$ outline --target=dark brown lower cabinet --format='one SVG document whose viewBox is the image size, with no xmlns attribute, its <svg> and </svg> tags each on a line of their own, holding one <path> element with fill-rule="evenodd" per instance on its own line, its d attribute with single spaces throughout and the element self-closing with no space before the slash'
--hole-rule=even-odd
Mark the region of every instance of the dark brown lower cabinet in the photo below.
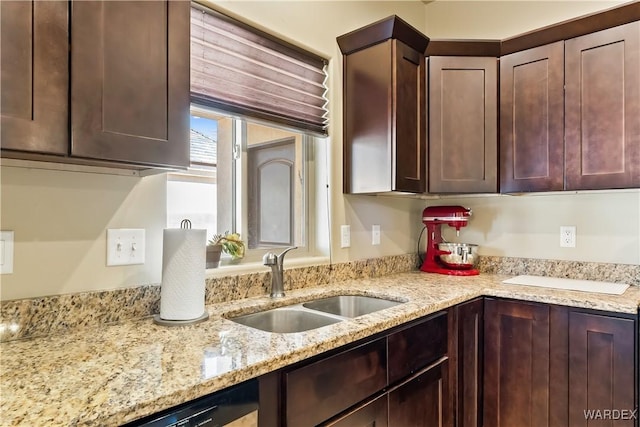
<svg viewBox="0 0 640 427">
<path fill-rule="evenodd" d="M 483 334 L 484 298 L 478 298 L 455 307 L 455 314 L 450 335 L 452 340 L 450 351 L 451 356 L 450 369 L 451 399 L 455 402 L 456 426 L 465 427 L 480 427 L 482 423 L 482 397 L 483 343 L 484 339 Z"/>
<path fill-rule="evenodd" d="M 412 377 L 395 388 L 391 389 L 388 395 L 389 405 L 389 427 L 404 427 L 408 426 L 415 427 L 443 427 L 451 425 L 451 418 L 448 409 L 448 362 L 446 359 Z"/>
<path fill-rule="evenodd" d="M 381 338 L 372 341 L 292 370 L 284 375 L 286 391 L 286 415 L 287 425 L 296 427 L 315 426 L 369 398 L 383 389 L 387 383 L 387 358 L 386 339 Z"/>
<path fill-rule="evenodd" d="M 637 402 L 634 390 L 638 367 L 634 362 L 634 345 L 635 325 L 632 319 L 620 318 L 582 312 L 571 311 L 569 315 L 569 425 L 575 427 L 600 425 L 627 426 L 632 427 L 637 416 Z"/>
<path fill-rule="evenodd" d="M 550 367 L 549 360 L 550 346 L 549 307 L 543 304 L 487 299 L 485 305 L 484 425 L 495 427 L 542 427 L 549 426 L 549 395 Z"/>
<path fill-rule="evenodd" d="M 498 427 L 525 426 L 538 427 L 637 426 L 638 389 L 637 326 L 635 316 L 536 303 L 492 299 L 485 299 L 484 385 L 484 426 Z"/>
<path fill-rule="evenodd" d="M 492 298 L 479 298 L 398 327 L 263 377 L 260 382 L 260 427 L 334 426 L 339 427 L 555 427 L 638 427 L 637 414 L 639 385 L 638 349 L 640 334 L 637 316 L 540 303 Z"/>
<path fill-rule="evenodd" d="M 330 427 L 388 427 L 388 411 L 387 396 L 383 395 L 372 401 L 367 403 L 351 412 L 333 421 L 323 424 L 323 426 Z"/>
<path fill-rule="evenodd" d="M 321 426 L 339 426 L 412 427 L 429 426 L 452 427 L 452 406 L 450 402 L 448 348 L 448 319 L 451 311 L 442 311 L 402 325 L 369 338 L 322 355 L 262 378 L 260 392 L 280 398 L 260 400 L 270 407 L 260 420 L 260 424 L 270 427 L 285 425 L 289 427 Z"/>
</svg>

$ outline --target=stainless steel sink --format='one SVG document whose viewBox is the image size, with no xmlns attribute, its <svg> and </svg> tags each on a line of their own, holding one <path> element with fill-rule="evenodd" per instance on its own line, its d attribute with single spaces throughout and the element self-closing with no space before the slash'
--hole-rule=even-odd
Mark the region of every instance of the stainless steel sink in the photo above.
<svg viewBox="0 0 640 427">
<path fill-rule="evenodd" d="M 232 318 L 229 320 L 248 326 L 268 332 L 281 333 L 290 333 L 301 332 L 322 327 L 342 321 L 342 319 L 327 316 L 322 314 L 291 307 L 283 307 Z"/>
<path fill-rule="evenodd" d="M 398 305 L 402 302 L 375 297 L 355 295 L 339 295 L 310 301 L 234 317 L 226 317 L 231 321 L 267 332 L 278 333 L 293 333 L 306 331 L 337 323 L 349 318 L 353 318 Z"/>
<path fill-rule="evenodd" d="M 374 297 L 355 295 L 342 295 L 340 296 L 330 297 L 312 301 L 302 304 L 306 308 L 316 310 L 344 317 L 353 318 L 395 306 L 402 303 L 401 302 Z"/>
</svg>

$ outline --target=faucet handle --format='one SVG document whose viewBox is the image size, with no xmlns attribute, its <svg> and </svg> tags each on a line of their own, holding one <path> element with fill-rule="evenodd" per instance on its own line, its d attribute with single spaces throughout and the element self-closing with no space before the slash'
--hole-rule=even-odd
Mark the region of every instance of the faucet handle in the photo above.
<svg viewBox="0 0 640 427">
<path fill-rule="evenodd" d="M 263 264 L 266 266 L 270 266 L 275 265 L 279 267 L 283 267 L 282 266 L 285 254 L 291 250 L 298 248 L 294 246 L 286 248 L 281 254 L 277 255 L 272 252 L 266 253 L 263 257 Z"/>
<path fill-rule="evenodd" d="M 279 265 L 282 265 L 284 258 L 285 254 L 290 251 L 298 248 L 296 247 L 298 246 L 287 247 L 281 254 L 277 255 L 277 261 Z"/>
</svg>

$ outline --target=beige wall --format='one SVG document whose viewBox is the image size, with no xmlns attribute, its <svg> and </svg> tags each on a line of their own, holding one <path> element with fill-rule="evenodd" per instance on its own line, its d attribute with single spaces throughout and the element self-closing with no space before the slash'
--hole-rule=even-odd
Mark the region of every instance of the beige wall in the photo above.
<svg viewBox="0 0 640 427">
<path fill-rule="evenodd" d="M 163 174 L 144 178 L 79 172 L 58 171 L 11 167 L 3 165 L 0 169 L 1 188 L 0 199 L 0 229 L 14 231 L 14 273 L 0 275 L 1 299 L 9 299 L 80 292 L 86 290 L 109 289 L 161 282 L 162 232 L 166 225 L 166 181 Z M 142 265 L 106 267 L 106 232 L 107 228 L 144 228 L 146 240 L 146 263 Z"/>
<path fill-rule="evenodd" d="M 420 1 L 367 2 L 363 1 L 216 1 L 214 5 L 329 58 L 331 127 L 326 156 L 319 155 L 319 165 L 327 163 L 330 171 L 326 179 L 330 187 L 331 249 L 334 262 L 415 251 L 422 209 L 429 204 L 461 203 L 474 209 L 475 215 L 459 240 L 480 243 L 485 254 L 616 262 L 640 264 L 640 192 L 613 192 L 582 195 L 504 196 L 475 197 L 456 199 L 427 199 L 342 195 L 342 95 L 341 56 L 335 41 L 336 36 L 395 13 L 431 37 L 501 37 L 611 5 L 603 2 L 563 2 L 562 8 L 556 8 L 556 2 L 540 2 L 534 19 L 533 6 L 520 2 L 475 3 L 470 6 L 459 2 L 431 3 L 426 6 Z M 123 287 L 160 282 L 162 229 L 165 223 L 165 181 L 162 175 L 143 178 L 18 168 L 2 166 L 1 171 L 0 229 L 16 231 L 14 274 L 0 276 L 1 298 L 7 299 Z M 143 266 L 105 267 L 106 228 L 146 228 L 147 262 Z M 560 250 L 558 242 L 559 225 L 577 225 L 579 246 L 574 250 Z M 347 250 L 339 247 L 340 224 L 351 224 L 353 244 Z M 369 244 L 371 224 L 381 224 L 382 240 L 380 247 Z M 488 7 L 496 22 L 480 13 L 482 7 Z M 474 18 L 454 18 L 465 14 Z"/>
<path fill-rule="evenodd" d="M 552 24 L 612 7 L 625 1 L 517 1 L 478 1 L 439 0 L 429 3 L 425 8 L 426 18 L 426 34 L 433 38 L 474 39 L 503 39 Z"/>
<path fill-rule="evenodd" d="M 640 264 L 640 190 L 620 190 L 603 193 L 590 192 L 561 195 L 540 193 L 518 196 L 507 196 L 466 197 L 438 200 L 436 204 L 459 204 L 472 209 L 473 214 L 467 228 L 462 230 L 457 238 L 449 229 L 446 234 L 447 240 L 480 244 L 479 254 L 488 255 L 634 264 Z M 559 244 L 560 226 L 576 226 L 576 248 L 561 248 Z"/>
</svg>

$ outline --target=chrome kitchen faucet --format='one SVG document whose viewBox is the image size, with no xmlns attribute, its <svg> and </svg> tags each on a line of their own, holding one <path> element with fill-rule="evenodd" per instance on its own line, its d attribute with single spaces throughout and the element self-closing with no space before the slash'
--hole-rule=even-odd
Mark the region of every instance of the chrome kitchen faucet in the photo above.
<svg viewBox="0 0 640 427">
<path fill-rule="evenodd" d="M 286 249 L 279 255 L 270 252 L 264 255 L 263 260 L 263 264 L 266 266 L 270 266 L 272 270 L 271 279 L 271 290 L 270 297 L 275 298 L 283 297 L 285 295 L 284 291 L 283 268 L 283 262 L 285 254 L 289 251 L 298 248 L 294 246 Z"/>
</svg>

